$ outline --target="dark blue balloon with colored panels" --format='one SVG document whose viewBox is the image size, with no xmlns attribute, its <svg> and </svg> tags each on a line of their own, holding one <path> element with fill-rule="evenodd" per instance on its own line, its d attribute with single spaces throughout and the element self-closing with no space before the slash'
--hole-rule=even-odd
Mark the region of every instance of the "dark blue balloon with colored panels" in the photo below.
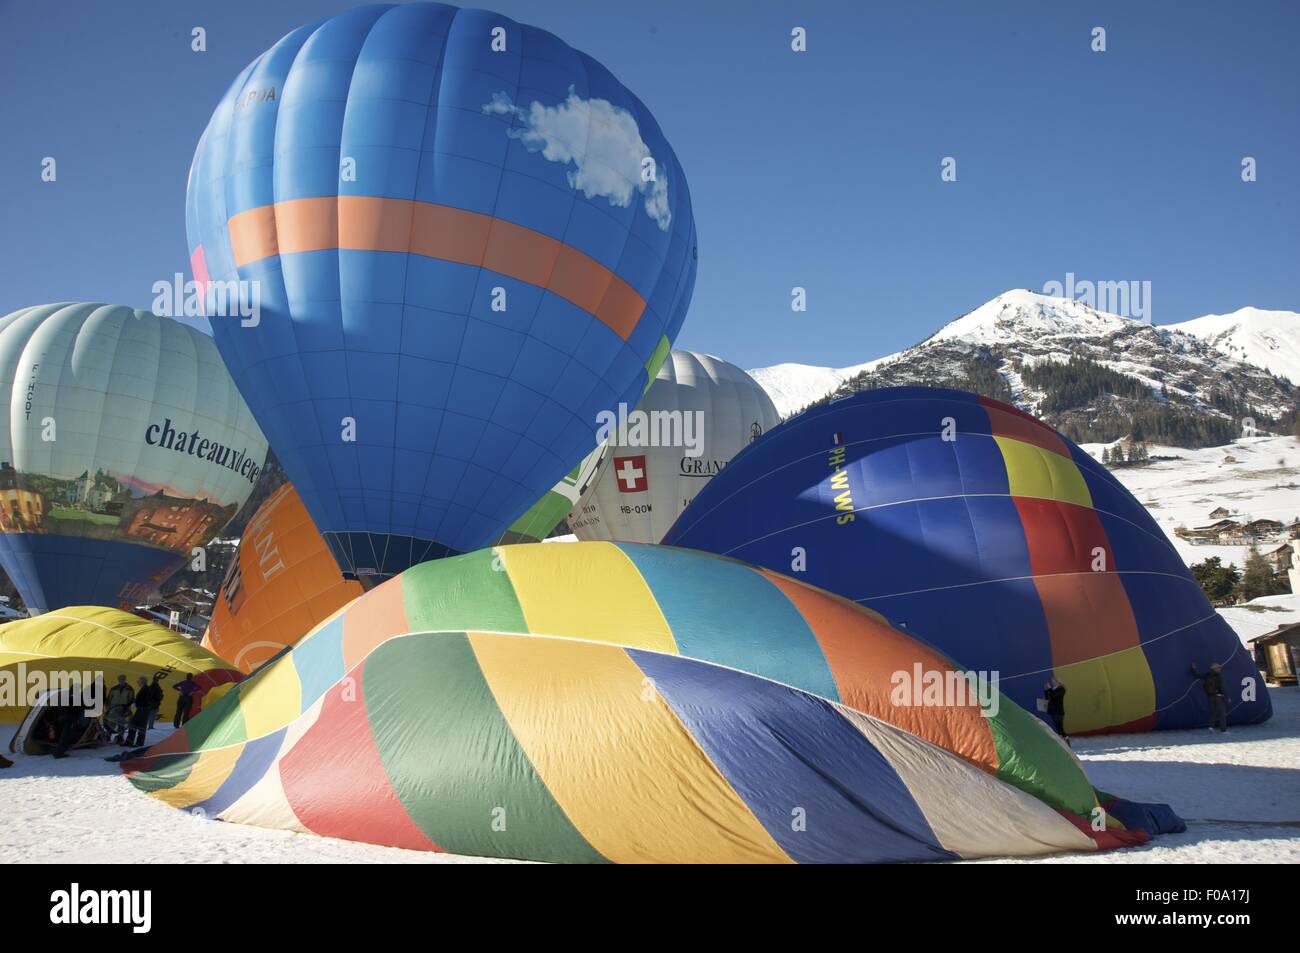
<svg viewBox="0 0 1300 953">
<path fill-rule="evenodd" d="M 192 264 L 222 356 L 345 574 L 388 576 L 414 563 L 488 545 L 594 447 L 599 412 L 636 404 L 681 327 L 693 288 L 698 253 L 689 191 L 679 162 L 647 108 L 596 61 L 545 32 L 487 11 L 419 3 L 363 7 L 308 25 L 286 36 L 242 72 L 218 106 L 197 148 L 187 191 L 187 225 Z"/>
<path fill-rule="evenodd" d="M 1212 606 L 1158 523 L 1105 466 L 1046 424 L 1015 408 L 975 394 L 935 388 L 909 387 L 870 390 L 817 406 L 767 432 L 740 453 L 698 493 L 664 538 L 665 544 L 703 550 L 777 570 L 866 606 L 970 669 L 997 675 L 1000 690 L 1025 708 L 1048 716 L 1046 693 L 1053 680 L 1065 686 L 1063 730 L 1075 734 L 1208 726 L 1211 706 L 1204 677 L 1218 663 L 1230 722 L 1249 725 L 1271 717 L 1271 701 L 1251 654 Z"/>
</svg>

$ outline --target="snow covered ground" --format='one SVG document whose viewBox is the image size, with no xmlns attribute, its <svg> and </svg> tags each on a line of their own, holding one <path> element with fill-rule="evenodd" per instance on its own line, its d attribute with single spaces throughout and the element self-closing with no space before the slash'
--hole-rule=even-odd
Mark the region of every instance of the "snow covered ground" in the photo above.
<svg viewBox="0 0 1300 953">
<path fill-rule="evenodd" d="M 1263 725 L 1234 728 L 1226 735 L 1202 730 L 1161 732 L 1076 739 L 1073 745 L 1095 787 L 1129 800 L 1168 803 L 1189 825 L 1185 833 L 1157 837 L 1141 848 L 1085 855 L 1057 855 L 1025 861 L 1031 863 L 1300 863 L 1300 688 L 1271 689 L 1275 717 Z"/>
<path fill-rule="evenodd" d="M 1300 442 L 1288 436 L 1242 438 L 1227 446 L 1196 450 L 1148 445 L 1151 457 L 1172 457 L 1140 467 L 1114 469 L 1112 473 L 1136 496 L 1173 542 L 1184 562 L 1190 564 L 1218 555 L 1225 564 L 1243 565 L 1249 550 L 1244 546 L 1193 545 L 1173 535 L 1177 526 L 1196 527 L 1216 522 L 1209 514 L 1221 507 L 1231 512 L 1230 518 L 1239 522 L 1268 518 L 1288 523 L 1300 516 Z M 1083 444 L 1083 450 L 1100 459 L 1105 444 Z M 1261 552 L 1280 544 L 1260 544 Z M 1229 456 L 1236 462 L 1224 462 Z"/>
<path fill-rule="evenodd" d="M 1153 863 L 1176 862 L 1300 862 L 1300 688 L 1274 690 L 1275 717 L 1267 724 L 1234 729 L 1226 736 L 1198 730 L 1078 739 L 1074 744 L 1095 786 L 1127 799 L 1168 803 L 1189 822 L 1187 833 L 1159 837 L 1143 848 L 1094 854 L 1073 854 L 1007 862 L 1084 862 Z M 74 751 L 67 759 L 27 758 L 0 772 L 0 862 L 143 863 L 184 861 L 210 863 L 481 863 L 502 861 L 404 850 L 197 819 L 137 792 L 101 751 Z M 154 741 L 167 734 L 159 728 Z"/>
</svg>

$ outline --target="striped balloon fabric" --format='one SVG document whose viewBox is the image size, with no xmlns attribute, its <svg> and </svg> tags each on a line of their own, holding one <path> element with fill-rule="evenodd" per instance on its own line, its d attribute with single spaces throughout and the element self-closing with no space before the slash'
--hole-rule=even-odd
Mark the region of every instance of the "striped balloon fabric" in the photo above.
<svg viewBox="0 0 1300 953">
<path fill-rule="evenodd" d="M 805 580 L 874 610 L 972 669 L 1000 672 L 1003 691 L 1031 711 L 1053 677 L 1066 687 L 1064 728 L 1071 734 L 1204 727 L 1210 722 L 1207 695 L 1192 673 L 1221 663 L 1233 724 L 1260 723 L 1272 714 L 1268 692 L 1248 651 L 1212 606 L 1155 519 L 1106 467 L 1047 425 L 1011 406 L 973 394 L 933 387 L 874 389 L 815 407 L 779 426 L 751 445 L 706 485 L 664 538 L 666 544 L 691 547 L 778 569 L 789 568 L 794 550 L 805 554 Z"/>
<path fill-rule="evenodd" d="M 1160 825 L 1094 791 L 1073 755 L 1033 717 L 998 695 L 976 698 L 947 659 L 857 606 L 785 577 L 724 558 L 660 546 L 596 543 L 503 546 L 417 566 L 359 598 L 246 680 L 217 705 L 125 768 L 135 785 L 171 805 L 224 820 L 415 849 L 563 862 L 815 862 L 914 861 L 1096 849 L 1140 843 Z M 918 691 L 943 682 L 949 692 Z"/>
</svg>

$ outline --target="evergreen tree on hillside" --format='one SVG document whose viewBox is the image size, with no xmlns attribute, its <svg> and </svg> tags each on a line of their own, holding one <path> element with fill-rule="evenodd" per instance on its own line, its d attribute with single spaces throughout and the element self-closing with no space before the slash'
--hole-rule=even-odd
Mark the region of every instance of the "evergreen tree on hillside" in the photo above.
<svg viewBox="0 0 1300 953">
<path fill-rule="evenodd" d="M 1286 589 L 1274 575 L 1272 567 L 1256 546 L 1252 544 L 1245 565 L 1245 569 L 1240 581 L 1240 595 L 1243 602 L 1264 596 L 1282 594 Z"/>
<path fill-rule="evenodd" d="M 1083 407 L 1107 394 L 1134 399 L 1150 398 L 1150 389 L 1146 384 L 1130 376 L 1115 371 L 1081 357 L 1072 357 L 1067 363 L 1044 362 L 1032 367 L 1024 367 L 1021 373 L 1026 384 L 1047 394 L 1041 406 L 1044 414 Z"/>
<path fill-rule="evenodd" d="M 1212 604 L 1220 604 L 1230 598 L 1237 586 L 1239 578 L 1238 570 L 1232 566 L 1223 567 L 1220 557 L 1215 556 L 1190 566 L 1190 571 Z"/>
<path fill-rule="evenodd" d="M 1000 361 L 985 349 L 958 364 L 952 372 L 916 379 L 908 375 L 890 375 L 888 365 L 873 370 L 862 371 L 841 383 L 837 388 L 820 400 L 813 402 L 812 406 L 853 394 L 886 386 L 921 386 L 961 390 L 993 398 L 1011 404 L 1015 398 L 1000 369 Z"/>
</svg>

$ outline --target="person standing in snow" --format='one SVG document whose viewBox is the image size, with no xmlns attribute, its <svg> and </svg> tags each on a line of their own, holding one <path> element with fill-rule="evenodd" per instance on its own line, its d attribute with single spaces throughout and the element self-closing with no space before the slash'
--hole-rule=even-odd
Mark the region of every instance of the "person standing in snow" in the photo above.
<svg viewBox="0 0 1300 953">
<path fill-rule="evenodd" d="M 110 743 L 121 740 L 126 734 L 131 707 L 135 700 L 135 692 L 129 684 L 125 675 L 118 674 L 116 683 L 107 695 L 107 710 L 105 718 Z"/>
<path fill-rule="evenodd" d="M 177 703 L 176 711 L 173 722 L 174 728 L 179 728 L 189 720 L 196 694 L 200 692 L 200 686 L 194 679 L 193 674 L 187 674 L 185 678 L 174 686 L 180 694 Z"/>
<path fill-rule="evenodd" d="M 1047 712 L 1057 734 L 1068 741 L 1068 737 L 1064 727 L 1065 712 L 1064 703 L 1066 688 L 1057 678 L 1054 677 L 1044 685 L 1044 696 L 1047 702 Z"/>
<path fill-rule="evenodd" d="M 143 691 L 145 695 L 145 705 L 148 709 L 144 735 L 142 736 L 141 743 L 153 727 L 164 699 L 164 692 L 162 687 L 159 683 L 162 677 L 162 673 L 156 673 L 147 687 Z M 140 698 L 137 694 L 137 704 L 141 703 Z"/>
<path fill-rule="evenodd" d="M 151 698 L 151 709 L 149 714 L 146 732 L 153 730 L 164 698 L 164 691 L 159 683 L 163 678 L 165 673 L 161 671 L 154 674 L 150 688 Z"/>
<path fill-rule="evenodd" d="M 140 675 L 137 679 L 138 688 L 135 694 L 135 711 L 121 741 L 122 747 L 137 747 L 143 745 L 146 736 L 150 707 L 151 695 L 149 690 L 150 686 L 144 677 Z"/>
<path fill-rule="evenodd" d="M 1227 697 L 1224 692 L 1221 672 L 1223 667 L 1218 663 L 1212 664 L 1208 672 L 1203 675 L 1197 672 L 1197 665 L 1192 662 L 1191 671 L 1193 677 L 1200 680 L 1209 701 L 1211 713 L 1211 723 L 1209 730 L 1218 730 L 1222 733 L 1227 733 Z"/>
</svg>

